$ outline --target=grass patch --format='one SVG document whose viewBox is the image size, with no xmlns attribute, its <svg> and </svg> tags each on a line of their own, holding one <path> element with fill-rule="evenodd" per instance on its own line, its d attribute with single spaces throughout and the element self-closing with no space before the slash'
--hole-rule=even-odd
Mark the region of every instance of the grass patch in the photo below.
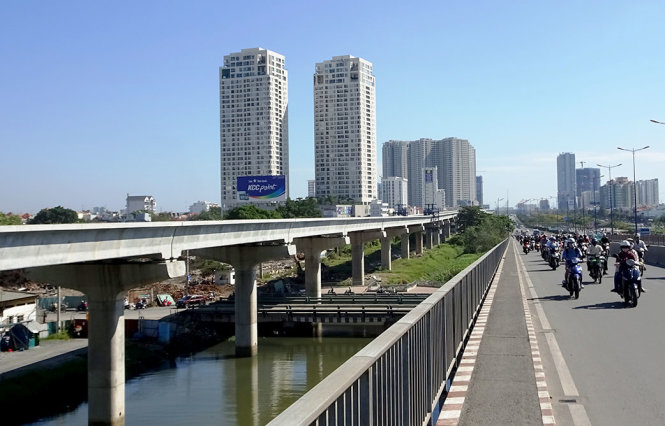
<svg viewBox="0 0 665 426">
<path fill-rule="evenodd" d="M 439 286 L 443 284 L 458 273 L 478 259 L 482 254 L 464 254 L 464 247 L 446 244 L 443 244 L 433 249 L 424 252 L 422 256 L 408 259 L 398 259 L 393 262 L 391 271 L 383 271 L 376 274 L 382 278 L 383 282 L 393 285 L 410 283 L 416 281 L 427 282 Z"/>
<path fill-rule="evenodd" d="M 70 340 L 71 336 L 68 334 L 66 330 L 62 329 L 57 333 L 54 333 L 44 338 L 41 338 L 41 340 Z"/>
</svg>

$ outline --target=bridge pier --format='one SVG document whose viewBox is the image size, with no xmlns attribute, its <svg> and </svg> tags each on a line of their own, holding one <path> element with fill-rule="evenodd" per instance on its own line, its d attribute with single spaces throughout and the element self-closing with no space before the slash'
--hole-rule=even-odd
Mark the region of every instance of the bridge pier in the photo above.
<svg viewBox="0 0 665 426">
<path fill-rule="evenodd" d="M 401 235 L 401 257 L 404 259 L 409 259 L 410 255 L 410 234 L 406 233 Z"/>
<path fill-rule="evenodd" d="M 451 234 L 451 224 L 450 220 L 446 220 L 445 222 L 444 220 L 443 233 L 443 237 L 444 241 L 449 238 L 450 238 Z"/>
<path fill-rule="evenodd" d="M 426 249 L 431 250 L 433 246 L 433 239 L 434 229 L 430 228 L 427 228 L 425 234 L 425 247 Z"/>
<path fill-rule="evenodd" d="M 349 233 L 352 250 L 352 284 L 355 286 L 364 286 L 364 242 L 371 241 L 386 237 L 386 231 L 361 231 L 359 232 L 353 232 Z"/>
<path fill-rule="evenodd" d="M 298 238 L 294 240 L 298 252 L 304 252 L 305 256 L 305 276 L 306 296 L 319 298 L 321 295 L 321 252 L 325 250 L 345 245 L 350 243 L 349 237 L 307 237 L 305 238 Z"/>
<path fill-rule="evenodd" d="M 185 275 L 185 263 L 181 261 L 168 261 L 166 262 L 141 262 L 55 265 L 29 269 L 28 273 L 31 279 L 76 289 L 85 293 L 88 299 L 89 321 L 88 356 L 88 424 L 93 425 L 125 425 L 125 347 L 124 302 L 125 292 L 132 288 L 179 276 Z"/>
<path fill-rule="evenodd" d="M 256 266 L 261 262 L 289 257 L 295 255 L 295 247 L 291 245 L 236 245 L 193 250 L 194 254 L 207 258 L 213 259 L 231 264 L 236 271 L 235 296 L 235 352 L 238 357 L 256 356 L 258 344 L 257 311 Z"/>
<path fill-rule="evenodd" d="M 408 228 L 403 229 L 392 229 L 386 230 L 386 236 L 381 238 L 381 265 L 384 270 L 392 270 L 392 250 L 391 243 L 393 237 L 398 236 L 403 240 L 406 239 L 408 244 Z"/>
<path fill-rule="evenodd" d="M 425 228 L 423 225 L 419 225 L 414 227 L 410 227 L 410 233 L 413 233 L 415 237 L 415 252 L 417 255 L 423 253 L 423 234 L 425 230 Z"/>
</svg>

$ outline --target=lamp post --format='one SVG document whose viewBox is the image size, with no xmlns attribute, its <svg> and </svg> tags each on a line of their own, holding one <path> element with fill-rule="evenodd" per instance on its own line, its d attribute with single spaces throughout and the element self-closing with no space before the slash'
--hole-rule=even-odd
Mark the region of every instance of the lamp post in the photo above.
<svg viewBox="0 0 665 426">
<path fill-rule="evenodd" d="M 608 170 L 609 178 L 609 182 L 611 187 L 610 194 L 610 199 L 611 221 L 611 235 L 614 235 L 613 220 L 613 212 L 614 196 L 613 191 L 614 193 L 614 187 L 611 176 L 611 169 L 622 165 L 622 163 L 620 163 L 616 165 L 610 165 L 606 166 L 598 164 L 596 165 L 600 167 L 607 168 Z"/>
<path fill-rule="evenodd" d="M 627 148 L 618 147 L 619 150 L 627 151 L 632 153 L 634 179 L 633 180 L 634 204 L 634 214 L 635 232 L 636 236 L 638 232 L 637 223 L 637 195 L 636 191 L 635 168 L 635 152 L 647 149 L 650 146 L 646 146 L 641 148 L 625 149 Z"/>
<path fill-rule="evenodd" d="M 594 177 L 593 181 L 594 203 L 593 201 L 594 209 L 594 233 L 596 234 L 598 233 L 597 218 L 597 209 L 596 190 L 597 192 L 596 185 L 596 181 Z M 599 175 L 599 179 L 605 176 L 603 175 Z"/>
<path fill-rule="evenodd" d="M 499 198 L 497 199 L 496 208 L 496 214 L 499 215 L 500 213 L 500 211 L 499 202 L 505 199 L 503 198 Z"/>
</svg>

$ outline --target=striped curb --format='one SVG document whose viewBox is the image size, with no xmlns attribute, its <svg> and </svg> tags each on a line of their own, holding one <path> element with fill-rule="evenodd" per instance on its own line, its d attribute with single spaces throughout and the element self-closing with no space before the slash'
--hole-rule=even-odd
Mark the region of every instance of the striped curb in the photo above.
<svg viewBox="0 0 665 426">
<path fill-rule="evenodd" d="M 479 313 L 473 326 L 472 331 L 465 346 L 462 354 L 462 358 L 452 379 L 451 386 L 446 396 L 441 412 L 435 426 L 441 426 L 458 425 L 468 388 L 475 365 L 479 347 L 483 336 L 496 290 L 496 285 L 499 281 L 505 258 L 503 257 L 491 284 Z"/>
<path fill-rule="evenodd" d="M 527 329 L 535 375 L 541 412 L 541 416 L 543 425 L 552 425 L 556 424 L 551 401 L 551 397 L 548 391 L 542 360 L 530 311 L 524 283 L 520 275 L 519 280 Z"/>
</svg>

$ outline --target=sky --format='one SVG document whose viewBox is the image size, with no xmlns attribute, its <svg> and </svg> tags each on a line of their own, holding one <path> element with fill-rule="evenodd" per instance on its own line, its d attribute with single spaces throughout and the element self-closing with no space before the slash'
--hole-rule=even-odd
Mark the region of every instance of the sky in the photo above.
<svg viewBox="0 0 665 426">
<path fill-rule="evenodd" d="M 123 209 L 126 195 L 154 195 L 158 211 L 185 211 L 197 200 L 220 202 L 219 71 L 224 56 L 245 48 L 262 47 L 285 55 L 289 79 L 290 196 L 294 198 L 307 196 L 307 179 L 314 179 L 313 96 L 312 78 L 317 62 L 348 54 L 372 61 L 376 81 L 378 166 L 381 170 L 381 145 L 389 140 L 456 137 L 469 140 L 476 150 L 477 174 L 484 176 L 484 203 L 516 205 L 520 200 L 556 197 L 556 156 L 571 151 L 586 166 L 623 164 L 611 170 L 613 176 L 633 177 L 632 154 L 616 149 L 651 147 L 636 154 L 636 180 L 659 178 L 661 200 L 665 200 L 665 127 L 648 120 L 665 121 L 665 4 L 662 0 L 588 1 L 371 1 L 174 1 L 52 2 L 24 0 L 0 2 L 0 212 L 31 213 L 59 205 L 79 211 L 99 206 L 114 210 Z"/>
</svg>

